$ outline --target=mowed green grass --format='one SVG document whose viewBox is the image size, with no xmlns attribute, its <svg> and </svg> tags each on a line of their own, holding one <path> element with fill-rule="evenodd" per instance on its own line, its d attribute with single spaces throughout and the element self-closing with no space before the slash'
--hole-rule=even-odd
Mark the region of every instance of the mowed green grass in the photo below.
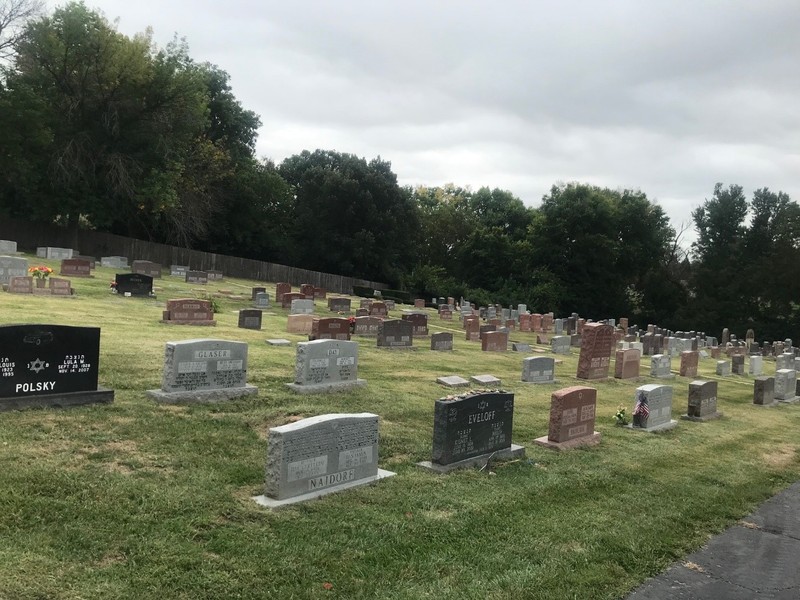
<svg viewBox="0 0 800 600">
<path fill-rule="evenodd" d="M 72 279 L 77 298 L 26 297 L 0 292 L 0 323 L 51 323 L 102 327 L 100 384 L 117 390 L 113 405 L 0 413 L 0 599 L 196 598 L 617 598 L 747 514 L 756 505 L 800 477 L 800 406 L 753 407 L 751 376 L 719 379 L 719 407 L 726 417 L 707 423 L 680 422 L 676 429 L 656 436 L 614 427 L 613 415 L 620 404 L 632 409 L 635 386 L 652 382 L 646 356 L 639 381 L 593 381 L 598 390 L 597 430 L 604 436 L 597 447 L 558 453 L 533 445 L 534 438 L 547 434 L 550 394 L 558 388 L 587 383 L 575 379 L 577 349 L 556 366 L 557 385 L 533 385 L 520 383 L 522 353 L 480 353 L 479 344 L 466 342 L 458 321 L 442 322 L 431 312 L 429 329 L 455 332 L 455 352 L 431 353 L 428 339 L 419 340 L 417 351 L 378 350 L 374 338 L 359 338 L 359 373 L 368 386 L 351 392 L 317 396 L 294 396 L 284 385 L 293 379 L 295 347 L 270 347 L 264 341 L 275 336 L 303 342 L 304 336 L 286 333 L 286 310 L 267 310 L 262 331 L 237 329 L 237 310 L 251 303 L 223 298 L 216 328 L 161 325 L 159 321 L 166 299 L 192 296 L 199 290 L 169 276 L 156 281 L 158 300 L 123 298 L 108 293 L 114 270 L 97 268 L 94 279 Z M 272 513 L 250 500 L 263 492 L 267 429 L 301 418 L 325 413 L 372 411 L 381 417 L 380 467 L 398 472 L 388 480 Z M 440 476 L 419 469 L 414 463 L 430 458 L 434 400 L 451 392 L 434 383 L 437 375 L 493 373 L 515 394 L 514 443 L 526 446 L 528 458 Z M 159 406 L 144 391 L 160 386 L 165 342 L 201 336 L 249 342 L 249 382 L 260 387 L 258 396 L 217 405 Z M 674 416 L 685 412 L 689 379 L 678 377 L 666 383 L 674 386 Z M 205 287 L 208 292 L 228 290 L 248 296 L 255 282 L 228 279 Z M 715 379 L 713 359 L 701 360 L 701 376 Z M 514 333 L 512 340 L 533 343 L 533 334 Z M 326 302 L 317 301 L 317 313 L 327 315 Z M 30 264 L 58 264 L 29 257 Z"/>
</svg>

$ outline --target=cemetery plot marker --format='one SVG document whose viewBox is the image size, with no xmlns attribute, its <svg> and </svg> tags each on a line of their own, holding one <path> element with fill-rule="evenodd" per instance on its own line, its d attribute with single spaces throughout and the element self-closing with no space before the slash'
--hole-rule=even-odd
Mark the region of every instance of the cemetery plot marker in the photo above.
<svg viewBox="0 0 800 600">
<path fill-rule="evenodd" d="M 753 404 L 761 406 L 774 406 L 778 404 L 778 400 L 775 399 L 774 389 L 775 385 L 775 378 L 771 377 L 762 376 L 755 379 L 754 384 Z"/>
<path fill-rule="evenodd" d="M 591 323 L 583 326 L 577 373 L 577 378 L 591 380 L 608 378 L 611 354 L 614 349 L 615 341 L 613 326 L 596 323 Z"/>
<path fill-rule="evenodd" d="M 210 301 L 195 299 L 176 299 L 167 301 L 167 310 L 163 311 L 161 323 L 168 324 L 188 325 L 211 326 L 215 326 L 216 322 L 213 317 L 213 313 Z"/>
<path fill-rule="evenodd" d="M 706 421 L 720 418 L 724 415 L 717 411 L 717 390 L 718 386 L 716 381 L 711 381 L 697 380 L 690 383 L 688 395 L 688 407 L 687 414 L 681 416 L 682 419 L 694 421 Z"/>
</svg>

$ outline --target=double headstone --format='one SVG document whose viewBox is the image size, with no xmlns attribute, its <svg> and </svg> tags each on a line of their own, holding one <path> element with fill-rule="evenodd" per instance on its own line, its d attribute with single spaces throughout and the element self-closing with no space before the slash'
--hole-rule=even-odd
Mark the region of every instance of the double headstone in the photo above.
<svg viewBox="0 0 800 600">
<path fill-rule="evenodd" d="M 28 262 L 25 258 L 8 256 L 0 256 L 0 287 L 10 284 L 11 277 L 28 277 Z"/>
<path fill-rule="evenodd" d="M 357 377 L 358 363 L 358 346 L 357 342 L 327 339 L 322 339 L 313 341 L 297 343 L 295 377 L 294 382 L 286 385 L 293 391 L 303 394 L 309 394 L 343 390 L 365 385 L 366 381 Z"/>
<path fill-rule="evenodd" d="M 719 418 L 723 415 L 717 409 L 717 392 L 718 386 L 716 381 L 711 381 L 697 380 L 690 383 L 688 395 L 688 407 L 687 414 L 682 416 L 683 419 L 698 421 L 704 421 Z"/>
<path fill-rule="evenodd" d="M 37 257 L 56 260 L 71 259 L 76 252 L 72 249 L 53 247 L 37 247 L 36 253 Z"/>
<path fill-rule="evenodd" d="M 111 403 L 114 398 L 114 391 L 98 387 L 100 328 L 42 324 L 23 325 L 0 325 L 0 410 L 10 410 L 36 407 L 67 406 L 95 403 Z"/>
<path fill-rule="evenodd" d="M 796 388 L 797 372 L 793 369 L 778 369 L 775 374 L 774 391 L 775 399 L 781 402 L 792 402 L 796 401 Z"/>
<path fill-rule="evenodd" d="M 188 265 L 176 265 L 174 264 L 170 266 L 170 276 L 180 277 L 185 279 L 187 273 L 189 272 L 190 268 Z"/>
<path fill-rule="evenodd" d="M 62 259 L 60 267 L 60 275 L 74 277 L 91 277 L 91 264 L 88 260 L 76 258 L 70 259 Z"/>
<path fill-rule="evenodd" d="M 334 298 L 328 298 L 328 309 L 333 312 L 340 312 L 349 313 L 351 310 L 351 298 L 332 297 Z"/>
<path fill-rule="evenodd" d="M 256 330 L 261 330 L 262 324 L 262 311 L 258 309 L 243 309 L 239 311 L 238 320 L 238 327 L 241 328 Z"/>
<path fill-rule="evenodd" d="M 486 462 L 492 458 L 508 458 L 524 456 L 525 449 L 512 444 L 512 439 L 514 408 L 514 393 L 502 391 L 472 392 L 461 396 L 449 397 L 436 400 L 434 407 L 434 416 L 432 460 L 417 464 L 425 468 L 440 472 L 447 472 L 451 470 Z"/>
<path fill-rule="evenodd" d="M 453 351 L 453 334 L 448 332 L 439 332 L 431 335 L 431 350 L 436 351 Z"/>
<path fill-rule="evenodd" d="M 409 348 L 413 346 L 413 328 L 410 322 L 401 320 L 390 319 L 382 321 L 379 327 L 377 337 L 377 347 L 392 349 Z"/>
<path fill-rule="evenodd" d="M 116 284 L 115 286 L 116 292 L 120 295 L 124 295 L 147 297 L 153 295 L 153 279 L 151 276 L 134 273 L 124 273 L 122 274 L 116 274 L 115 279 Z"/>
<path fill-rule="evenodd" d="M 544 357 L 538 356 L 536 357 L 530 357 L 523 359 L 521 380 L 524 382 L 541 384 L 548 383 L 555 383 L 555 360 L 551 357 Z"/>
<path fill-rule="evenodd" d="M 148 395 L 160 403 L 212 403 L 242 396 L 257 394 L 258 388 L 246 383 L 248 347 L 244 342 L 210 339 L 195 339 L 182 341 L 167 342 L 165 346 L 164 368 L 161 389 L 147 391 Z"/>
<path fill-rule="evenodd" d="M 666 379 L 674 377 L 670 370 L 671 368 L 671 357 L 667 354 L 656 354 L 651 357 L 651 377 Z"/>
<path fill-rule="evenodd" d="M 629 379 L 639 377 L 640 371 L 641 354 L 639 350 L 629 348 L 627 349 L 617 350 L 615 354 L 615 370 L 614 377 L 618 379 Z"/>
<path fill-rule="evenodd" d="M 370 413 L 352 414 L 328 414 L 308 418 L 282 426 L 270 428 L 268 438 L 265 495 L 253 498 L 260 504 L 274 509 L 286 505 L 307 500 L 330 493 L 370 483 L 395 474 L 378 468 L 378 416 Z"/>
<path fill-rule="evenodd" d="M 598 444 L 602 435 L 594 430 L 596 412 L 597 390 L 586 386 L 574 386 L 556 391 L 551 395 L 551 403 L 548 434 L 534 440 L 536 444 L 555 449 L 565 449 L 580 446 Z"/>
<path fill-rule="evenodd" d="M 101 257 L 101 267 L 117 269 L 129 269 L 128 259 L 127 257 L 119 256 L 108 256 L 106 257 Z"/>
<path fill-rule="evenodd" d="M 161 323 L 168 324 L 212 326 L 216 325 L 210 301 L 195 299 L 186 298 L 182 299 L 175 299 L 167 301 L 166 309 L 162 314 L 162 318 Z"/>
<path fill-rule="evenodd" d="M 132 273 L 147 275 L 153 278 L 161 278 L 161 264 L 144 260 L 134 260 L 131 265 L 131 269 Z"/>
<path fill-rule="evenodd" d="M 209 279 L 207 271 L 200 271 L 188 270 L 185 275 L 185 282 L 188 283 L 198 285 L 206 285 Z"/>
<path fill-rule="evenodd" d="M 319 339 L 350 340 L 350 321 L 346 318 L 314 318 L 312 322 L 312 330 L 309 339 L 314 340 Z"/>
</svg>

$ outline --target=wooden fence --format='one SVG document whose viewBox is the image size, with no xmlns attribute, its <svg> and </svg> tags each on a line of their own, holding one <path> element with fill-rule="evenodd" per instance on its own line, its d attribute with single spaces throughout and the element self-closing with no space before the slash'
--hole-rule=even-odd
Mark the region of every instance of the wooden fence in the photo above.
<svg viewBox="0 0 800 600">
<path fill-rule="evenodd" d="M 0 216 L 0 239 L 16 241 L 20 251 L 36 252 L 34 248 L 44 246 L 73 248 L 83 255 L 99 258 L 103 256 L 124 256 L 131 260 L 148 260 L 159 263 L 167 269 L 173 264 L 190 266 L 194 270 L 220 270 L 227 276 L 270 282 L 287 282 L 296 286 L 307 283 L 338 293 L 351 294 L 354 285 L 368 287 L 378 290 L 387 288 L 388 284 L 314 271 L 250 259 L 210 253 L 88 230 L 79 230 L 77 248 L 73 247 L 73 233 L 54 225 L 32 223 Z"/>
</svg>

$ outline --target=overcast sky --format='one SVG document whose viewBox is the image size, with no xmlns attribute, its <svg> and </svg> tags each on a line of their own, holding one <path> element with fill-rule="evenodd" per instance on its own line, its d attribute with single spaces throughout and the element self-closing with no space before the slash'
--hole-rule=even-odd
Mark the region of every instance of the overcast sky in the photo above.
<svg viewBox="0 0 800 600">
<path fill-rule="evenodd" d="M 506 188 L 534 207 L 556 182 L 577 181 L 615 188 L 638 188 L 663 206 L 676 226 L 690 220 L 690 211 L 711 196 L 715 182 L 741 184 L 748 195 L 760 186 L 784 191 L 800 203 L 800 0 L 591 0 L 513 1 L 425 0 L 313 1 L 291 0 L 85 0 L 130 36 L 152 26 L 156 43 L 163 46 L 176 34 L 187 39 L 193 59 L 214 63 L 229 73 L 236 98 L 262 118 L 257 153 L 278 162 L 305 149 L 322 148 L 390 161 L 401 184 L 484 186 Z"/>
</svg>

